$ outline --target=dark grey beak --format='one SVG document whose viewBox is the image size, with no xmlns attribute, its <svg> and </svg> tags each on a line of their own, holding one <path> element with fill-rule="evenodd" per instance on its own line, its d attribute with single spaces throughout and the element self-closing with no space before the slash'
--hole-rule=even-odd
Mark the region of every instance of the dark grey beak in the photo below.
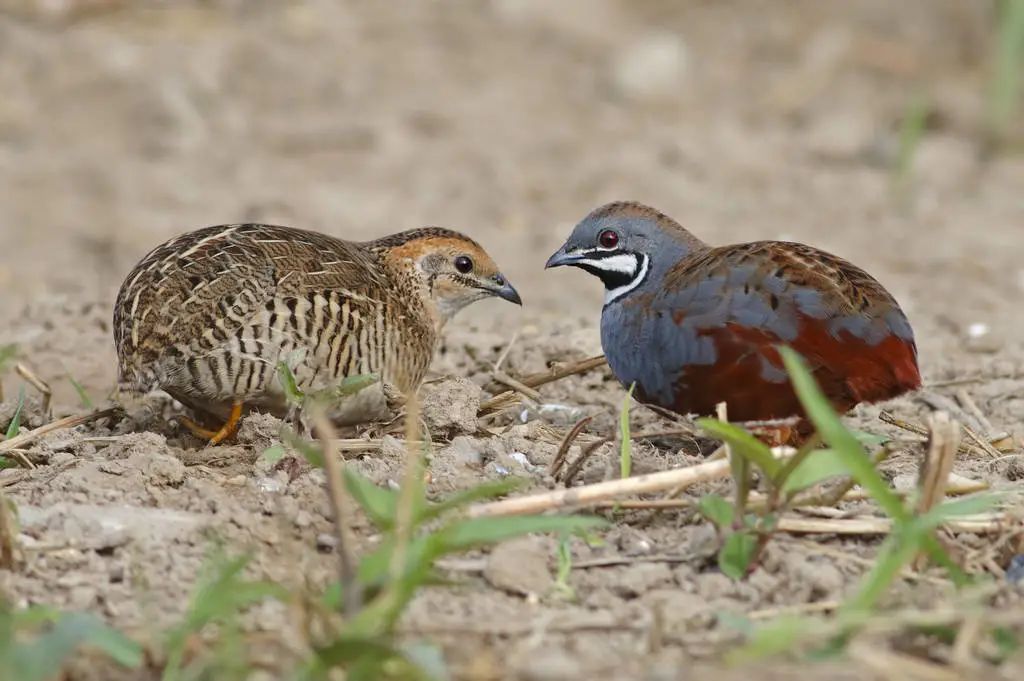
<svg viewBox="0 0 1024 681">
<path fill-rule="evenodd" d="M 547 261 L 545 265 L 545 269 L 561 266 L 574 265 L 580 262 L 583 258 L 579 255 L 566 252 L 566 247 L 563 245 L 560 249 L 553 254 Z"/>
<path fill-rule="evenodd" d="M 520 296 L 516 290 L 506 278 L 501 274 L 494 275 L 494 281 L 497 286 L 491 290 L 494 295 L 500 298 L 518 305 L 522 306 L 522 301 Z"/>
</svg>

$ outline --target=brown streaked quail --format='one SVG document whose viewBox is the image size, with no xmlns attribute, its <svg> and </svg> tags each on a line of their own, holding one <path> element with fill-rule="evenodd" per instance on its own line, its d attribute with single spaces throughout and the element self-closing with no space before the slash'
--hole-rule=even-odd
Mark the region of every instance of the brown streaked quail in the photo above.
<svg viewBox="0 0 1024 681">
<path fill-rule="evenodd" d="M 261 224 L 231 224 L 190 231 L 159 246 L 143 258 L 121 285 L 115 304 L 113 324 L 121 390 L 138 393 L 161 388 L 190 409 L 225 421 L 217 432 L 184 421 L 194 432 L 216 443 L 231 435 L 245 406 L 282 414 L 288 408 L 276 368 L 282 361 L 291 369 L 300 390 L 313 391 L 335 385 L 350 375 L 376 374 L 384 391 L 403 395 L 417 390 L 432 359 L 442 326 L 462 308 L 492 295 L 521 305 L 520 296 L 480 245 L 459 232 L 433 227 L 410 230 L 368 242 L 350 242 L 306 230 Z"/>
</svg>

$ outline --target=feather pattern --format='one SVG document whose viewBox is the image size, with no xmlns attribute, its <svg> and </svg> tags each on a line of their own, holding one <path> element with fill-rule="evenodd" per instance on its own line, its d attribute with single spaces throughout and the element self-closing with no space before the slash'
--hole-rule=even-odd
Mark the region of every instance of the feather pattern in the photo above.
<svg viewBox="0 0 1024 681">
<path fill-rule="evenodd" d="M 916 347 L 910 323 L 890 293 L 864 270 L 836 256 L 807 245 L 775 240 L 708 248 L 664 214 L 620 203 L 618 209 L 602 208 L 579 224 L 562 251 L 580 251 L 604 229 L 617 229 L 622 249 L 635 249 L 657 260 L 657 274 L 603 309 L 601 324 L 602 343 L 611 368 L 624 385 L 636 384 L 638 399 L 681 413 L 714 415 L 717 402 L 727 401 L 731 419 L 746 421 L 802 416 L 803 411 L 791 387 L 777 348 L 786 343 L 804 356 L 823 390 L 838 410 L 846 411 L 858 403 L 886 400 L 920 386 Z M 650 217 L 637 222 L 637 213 Z"/>
</svg>

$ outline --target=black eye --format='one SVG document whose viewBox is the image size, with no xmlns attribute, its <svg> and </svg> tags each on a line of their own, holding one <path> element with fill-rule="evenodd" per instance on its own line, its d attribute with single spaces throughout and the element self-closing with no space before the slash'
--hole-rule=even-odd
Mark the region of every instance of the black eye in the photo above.
<svg viewBox="0 0 1024 681">
<path fill-rule="evenodd" d="M 603 248 L 608 249 L 612 249 L 616 247 L 619 241 L 619 235 L 614 230 L 606 230 L 601 232 L 598 238 L 599 245 Z"/>
<path fill-rule="evenodd" d="M 471 272 L 473 268 L 473 262 L 471 258 L 464 255 L 462 255 L 455 258 L 454 262 L 454 266 L 457 271 L 464 274 Z"/>
</svg>

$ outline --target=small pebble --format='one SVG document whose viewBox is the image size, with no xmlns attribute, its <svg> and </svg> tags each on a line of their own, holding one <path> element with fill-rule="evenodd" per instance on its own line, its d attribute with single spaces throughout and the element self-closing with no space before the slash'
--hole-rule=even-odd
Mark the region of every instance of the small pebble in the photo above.
<svg viewBox="0 0 1024 681">
<path fill-rule="evenodd" d="M 327 553 L 333 551 L 337 545 L 337 538 L 333 535 L 326 533 L 317 534 L 316 543 L 317 550 L 323 553 Z"/>
</svg>

